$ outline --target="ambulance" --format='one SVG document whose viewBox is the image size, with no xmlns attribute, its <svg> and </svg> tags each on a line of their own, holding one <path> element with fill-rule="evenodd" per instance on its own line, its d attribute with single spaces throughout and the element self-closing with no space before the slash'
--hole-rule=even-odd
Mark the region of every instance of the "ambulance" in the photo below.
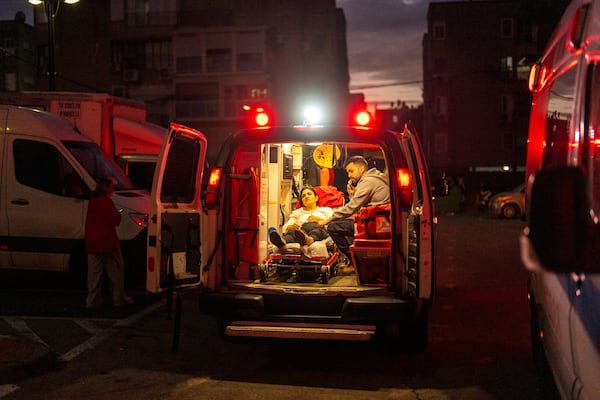
<svg viewBox="0 0 600 400">
<path fill-rule="evenodd" d="M 600 0 L 574 0 L 568 7 L 549 42 L 541 59 L 533 66 L 529 82 L 533 97 L 529 130 L 526 177 L 527 226 L 520 240 L 522 261 L 530 272 L 529 289 L 532 347 L 541 380 L 541 399 L 554 398 L 588 400 L 600 398 L 600 253 L 600 138 L 598 134 L 600 123 Z"/>
<path fill-rule="evenodd" d="M 219 328 L 225 336 L 367 341 L 379 336 L 392 337 L 412 348 L 423 349 L 427 344 L 428 312 L 435 295 L 434 218 L 428 173 L 418 136 L 408 127 L 401 132 L 374 128 L 370 114 L 363 110 L 337 121 L 327 121 L 317 108 L 310 108 L 286 125 L 271 108 L 250 106 L 248 114 L 253 125 L 229 136 L 209 170 L 203 170 L 207 141 L 201 133 L 173 123 L 158 160 L 154 178 L 148 230 L 147 288 L 150 293 L 188 285 L 200 285 L 199 306 L 201 312 L 215 317 Z M 308 184 L 318 190 L 320 205 L 338 207 L 347 202 L 345 161 L 356 154 L 365 157 L 370 165 L 385 174 L 389 180 L 391 204 L 380 214 L 366 206 L 363 215 L 371 213 L 370 232 L 366 233 L 359 217 L 354 217 L 358 232 L 350 249 L 353 264 L 349 270 L 338 268 L 340 258 L 334 242 L 327 240 L 290 250 L 286 255 L 269 242 L 269 233 L 282 227 L 291 212 L 298 207 L 300 189 Z"/>
</svg>

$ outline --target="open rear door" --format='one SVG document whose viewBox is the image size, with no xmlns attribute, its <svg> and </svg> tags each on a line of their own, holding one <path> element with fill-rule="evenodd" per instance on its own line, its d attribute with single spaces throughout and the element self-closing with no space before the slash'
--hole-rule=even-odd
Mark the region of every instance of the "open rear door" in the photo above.
<svg viewBox="0 0 600 400">
<path fill-rule="evenodd" d="M 200 282 L 200 271 L 202 259 L 201 248 L 201 239 L 202 208 L 200 192 L 207 145 L 206 138 L 201 132 L 172 122 L 158 159 L 153 180 L 148 228 L 147 267 L 147 291 L 158 292 L 174 287 L 194 285 Z"/>
<path fill-rule="evenodd" d="M 408 160 L 409 168 L 413 169 L 410 174 L 415 178 L 414 188 L 417 199 L 417 207 L 413 207 L 408 224 L 413 227 L 414 233 L 409 240 L 409 260 L 417 260 L 418 278 L 418 298 L 433 300 L 435 293 L 435 283 L 434 232 L 434 217 L 431 198 L 428 167 L 425 161 L 419 138 L 408 128 L 404 129 L 402 143 Z M 415 258 L 411 257 L 411 252 L 417 253 Z"/>
</svg>

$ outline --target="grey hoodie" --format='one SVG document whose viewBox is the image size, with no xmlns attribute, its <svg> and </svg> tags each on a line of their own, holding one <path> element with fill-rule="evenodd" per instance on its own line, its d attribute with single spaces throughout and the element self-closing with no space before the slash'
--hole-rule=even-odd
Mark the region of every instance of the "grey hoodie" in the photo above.
<svg viewBox="0 0 600 400">
<path fill-rule="evenodd" d="M 354 195 L 343 207 L 333 213 L 331 220 L 344 219 L 349 217 L 358 212 L 360 208 L 369 205 L 376 205 L 390 203 L 390 194 L 388 176 L 375 168 L 371 168 L 363 174 L 357 183 Z"/>
</svg>

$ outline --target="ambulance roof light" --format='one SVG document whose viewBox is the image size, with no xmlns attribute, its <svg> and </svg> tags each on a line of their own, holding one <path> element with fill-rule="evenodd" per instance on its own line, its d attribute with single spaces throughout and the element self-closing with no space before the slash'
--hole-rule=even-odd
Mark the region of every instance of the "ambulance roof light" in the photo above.
<svg viewBox="0 0 600 400">
<path fill-rule="evenodd" d="M 304 121 L 303 121 L 305 125 L 316 125 L 322 122 L 322 113 L 320 109 L 314 106 L 308 106 L 304 111 Z"/>
</svg>

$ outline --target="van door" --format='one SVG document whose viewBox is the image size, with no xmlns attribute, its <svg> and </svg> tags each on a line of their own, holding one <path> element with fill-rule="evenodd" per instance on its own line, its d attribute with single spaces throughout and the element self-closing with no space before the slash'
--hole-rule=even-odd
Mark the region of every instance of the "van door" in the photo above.
<svg viewBox="0 0 600 400">
<path fill-rule="evenodd" d="M 201 221 L 203 213 L 200 192 L 207 145 L 205 136 L 200 132 L 172 122 L 157 163 L 152 187 L 150 211 L 148 225 L 147 268 L 147 290 L 151 292 L 159 292 L 171 287 L 194 285 L 200 283 L 202 258 L 201 249 Z"/>
<path fill-rule="evenodd" d="M 415 202 L 407 223 L 409 232 L 416 232 L 408 235 L 406 254 L 408 254 L 409 271 L 414 267 L 419 272 L 418 279 L 418 298 L 433 299 L 435 290 L 434 239 L 432 235 L 434 222 L 430 188 L 428 168 L 424 158 L 422 148 L 417 136 L 406 127 L 402 135 L 402 143 L 408 163 L 411 175 L 417 181 L 413 183 Z M 417 266 L 409 265 L 416 262 Z"/>
<path fill-rule="evenodd" d="M 68 271 L 68 256 L 77 245 L 83 243 L 86 206 L 83 189 L 85 185 L 76 171 L 67 159 L 53 143 L 37 139 L 33 141 L 29 136 L 10 135 L 7 143 L 6 176 L 6 207 L 11 265 L 16 268 L 62 271 Z"/>
</svg>

